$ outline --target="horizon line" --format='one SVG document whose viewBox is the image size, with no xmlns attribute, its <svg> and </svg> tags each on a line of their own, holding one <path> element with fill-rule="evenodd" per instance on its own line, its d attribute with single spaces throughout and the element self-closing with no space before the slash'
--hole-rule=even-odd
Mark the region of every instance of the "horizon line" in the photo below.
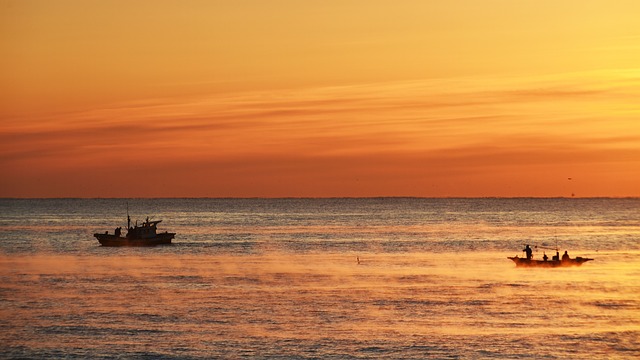
<svg viewBox="0 0 640 360">
<path fill-rule="evenodd" d="M 137 199 L 147 199 L 151 200 L 156 199 L 200 199 L 205 200 L 209 199 L 213 200 L 217 199 L 222 200 L 267 200 L 308 199 L 403 199 L 640 199 L 640 196 L 587 196 L 583 197 L 575 196 L 320 196 L 316 197 L 310 196 L 279 196 L 273 197 L 269 196 L 239 197 L 187 197 L 174 196 L 164 197 L 137 197 L 132 197 L 0 197 L 0 200 L 100 200 Z"/>
</svg>

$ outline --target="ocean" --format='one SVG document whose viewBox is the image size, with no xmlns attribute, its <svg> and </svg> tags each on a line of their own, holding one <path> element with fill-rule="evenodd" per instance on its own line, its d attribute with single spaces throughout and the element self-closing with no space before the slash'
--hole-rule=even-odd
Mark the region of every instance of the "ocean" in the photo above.
<svg viewBox="0 0 640 360">
<path fill-rule="evenodd" d="M 338 198 L 334 199 L 0 199 L 0 358 L 92 358 L 205 359 L 213 358 L 290 359 L 528 359 L 640 359 L 640 199 L 500 199 Z M 177 233 L 172 245 L 144 248 L 102 248 L 92 234 L 126 226 L 127 209 L 133 221 L 160 220 L 159 230 Z M 533 246 L 534 259 L 568 250 L 569 255 L 595 259 L 576 268 L 517 268 L 506 256 L 522 255 L 525 244 Z"/>
</svg>

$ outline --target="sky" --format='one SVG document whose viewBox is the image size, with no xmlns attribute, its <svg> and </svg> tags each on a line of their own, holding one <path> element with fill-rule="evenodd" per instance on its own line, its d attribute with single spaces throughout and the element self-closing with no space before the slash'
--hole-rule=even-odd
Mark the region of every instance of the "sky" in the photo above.
<svg viewBox="0 0 640 360">
<path fill-rule="evenodd" d="M 549 197 L 640 196 L 640 2 L 636 1 L 434 0 L 367 1 L 345 0 L 306 1 L 288 0 L 180 1 L 0 0 L 0 169 L 0 197 L 332 197 L 407 196 L 434 197 Z"/>
</svg>

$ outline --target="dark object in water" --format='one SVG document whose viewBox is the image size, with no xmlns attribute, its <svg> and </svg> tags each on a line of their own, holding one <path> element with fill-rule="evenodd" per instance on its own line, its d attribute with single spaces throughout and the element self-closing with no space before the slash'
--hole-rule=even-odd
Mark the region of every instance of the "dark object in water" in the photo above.
<svg viewBox="0 0 640 360">
<path fill-rule="evenodd" d="M 592 261 L 594 259 L 588 258 L 577 257 L 573 259 L 569 258 L 566 258 L 562 260 L 555 260 L 548 261 L 542 260 L 538 260 L 516 257 L 506 257 L 515 263 L 517 267 L 560 267 L 579 266 L 588 261 Z"/>
<path fill-rule="evenodd" d="M 151 246 L 167 244 L 171 244 L 171 240 L 175 237 L 175 233 L 170 233 L 166 232 L 162 233 L 157 233 L 157 224 L 163 220 L 151 221 L 147 220 L 140 226 L 136 225 L 132 228 L 129 221 L 129 228 L 125 237 L 120 235 L 120 228 L 116 229 L 115 234 L 103 233 L 95 233 L 94 235 L 103 246 Z"/>
</svg>

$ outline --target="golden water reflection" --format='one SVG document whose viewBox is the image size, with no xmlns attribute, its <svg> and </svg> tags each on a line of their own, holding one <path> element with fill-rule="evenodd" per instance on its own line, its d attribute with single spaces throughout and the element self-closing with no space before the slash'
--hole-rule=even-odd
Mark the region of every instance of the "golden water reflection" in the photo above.
<svg viewBox="0 0 640 360">
<path fill-rule="evenodd" d="M 304 354 L 315 345 L 330 355 L 329 348 L 348 354 L 380 343 L 397 348 L 400 357 L 445 353 L 467 356 L 478 355 L 478 348 L 505 354 L 525 350 L 522 342 L 536 345 L 535 349 L 541 357 L 553 353 L 605 355 L 611 350 L 598 339 L 618 339 L 627 353 L 638 353 L 637 337 L 640 329 L 640 251 L 576 253 L 597 259 L 580 267 L 549 269 L 519 269 L 506 259 L 507 254 L 492 252 L 453 254 L 412 253 L 408 254 L 345 253 L 325 254 L 276 253 L 235 256 L 154 255 L 92 256 L 49 255 L 0 257 L 1 295 L 1 317 L 5 325 L 0 339 L 12 349 L 24 348 L 35 349 L 31 354 L 50 354 L 55 350 L 89 354 L 120 350 L 194 356 L 236 356 L 247 350 L 253 354 Z M 428 344 L 430 350 L 414 348 Z"/>
</svg>

